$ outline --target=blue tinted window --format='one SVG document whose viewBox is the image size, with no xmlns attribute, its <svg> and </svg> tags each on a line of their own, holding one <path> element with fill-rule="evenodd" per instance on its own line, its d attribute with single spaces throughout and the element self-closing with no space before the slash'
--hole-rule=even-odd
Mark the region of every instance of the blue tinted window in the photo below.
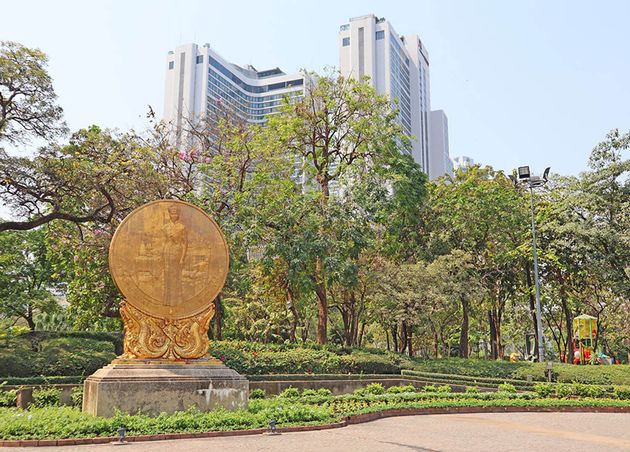
<svg viewBox="0 0 630 452">
<path fill-rule="evenodd" d="M 203 62 L 203 55 L 200 55 L 196 57 L 196 64 L 204 63 Z"/>
<path fill-rule="evenodd" d="M 350 44 L 350 38 L 348 37 L 344 38 L 343 38 L 342 42 L 342 46 L 349 46 Z"/>
<path fill-rule="evenodd" d="M 376 40 L 379 40 L 384 39 L 384 31 L 377 31 L 376 34 Z"/>
</svg>

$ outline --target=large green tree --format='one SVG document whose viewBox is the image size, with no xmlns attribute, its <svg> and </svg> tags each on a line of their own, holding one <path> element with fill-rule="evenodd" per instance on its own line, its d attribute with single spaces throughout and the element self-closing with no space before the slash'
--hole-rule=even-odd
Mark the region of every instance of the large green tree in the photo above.
<svg viewBox="0 0 630 452">
<path fill-rule="evenodd" d="M 64 134 L 67 130 L 62 118 L 63 112 L 61 107 L 56 102 L 57 97 L 52 85 L 52 80 L 46 69 L 48 59 L 45 53 L 38 49 L 32 49 L 13 41 L 0 41 L 0 143 L 4 140 L 12 143 L 29 141 L 34 137 L 48 140 Z"/>
</svg>

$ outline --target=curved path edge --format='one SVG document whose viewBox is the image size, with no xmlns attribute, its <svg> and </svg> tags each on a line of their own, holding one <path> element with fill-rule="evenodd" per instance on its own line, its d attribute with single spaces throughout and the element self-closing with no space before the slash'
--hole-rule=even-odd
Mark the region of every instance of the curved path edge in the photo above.
<svg viewBox="0 0 630 452">
<path fill-rule="evenodd" d="M 419 415 L 493 413 L 518 412 L 576 412 L 599 413 L 630 413 L 630 407 L 597 407 L 575 406 L 507 406 L 505 407 L 458 407 L 393 409 L 370 413 L 348 416 L 340 422 L 328 424 L 280 427 L 276 430 L 280 433 L 313 431 L 340 428 L 350 425 L 364 423 L 387 417 Z M 204 438 L 238 436 L 253 435 L 267 433 L 269 429 L 263 428 L 241 430 L 173 433 L 153 435 L 134 435 L 125 437 L 127 442 L 156 441 L 163 440 Z M 95 437 L 86 438 L 47 440 L 0 440 L 0 447 L 19 447 L 103 444 L 117 442 L 118 437 Z"/>
</svg>

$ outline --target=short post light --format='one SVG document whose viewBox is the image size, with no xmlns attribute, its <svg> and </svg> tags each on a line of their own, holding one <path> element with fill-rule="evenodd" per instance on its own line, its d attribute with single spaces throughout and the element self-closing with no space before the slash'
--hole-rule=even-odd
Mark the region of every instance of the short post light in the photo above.
<svg viewBox="0 0 630 452">
<path fill-rule="evenodd" d="M 118 441 L 115 441 L 111 444 L 118 445 L 123 445 L 127 444 L 127 441 L 125 441 L 126 429 L 123 425 L 121 427 L 117 429 L 118 437 Z"/>
<path fill-rule="evenodd" d="M 510 176 L 516 185 L 520 183 L 529 187 L 531 210 L 531 225 L 533 249 L 534 269 L 535 292 L 536 302 L 536 314 L 537 334 L 539 339 L 538 344 L 538 361 L 542 362 L 544 358 L 543 345 L 542 322 L 542 317 L 540 297 L 540 286 L 538 264 L 536 236 L 534 200 L 533 195 L 533 189 L 544 185 L 548 180 L 548 175 L 551 167 L 547 167 L 544 172 L 542 178 L 531 174 L 529 166 L 522 166 L 517 169 L 517 178 Z"/>
<path fill-rule="evenodd" d="M 269 427 L 268 432 L 269 435 L 278 435 L 279 433 L 277 430 L 277 422 L 275 419 L 271 419 L 269 423 Z"/>
</svg>

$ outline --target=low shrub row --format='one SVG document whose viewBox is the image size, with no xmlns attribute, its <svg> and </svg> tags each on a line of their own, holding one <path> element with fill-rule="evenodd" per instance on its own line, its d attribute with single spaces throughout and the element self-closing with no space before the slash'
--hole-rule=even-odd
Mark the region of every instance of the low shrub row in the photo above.
<svg viewBox="0 0 630 452">
<path fill-rule="evenodd" d="M 110 341 L 104 341 L 83 337 L 52 337 L 34 341 L 26 335 L 21 335 L 3 344 L 0 348 L 0 379 L 4 380 L 8 377 L 39 377 L 43 375 L 58 376 L 66 376 L 89 375 L 109 362 L 116 356 L 114 344 Z"/>
<path fill-rule="evenodd" d="M 215 357 L 225 362 L 225 364 L 243 374 L 251 375 L 264 374 L 302 374 L 306 373 L 321 374 L 399 374 L 403 363 L 409 364 L 405 358 L 392 353 L 371 353 L 363 351 L 349 349 L 307 348 L 297 346 L 273 347 L 261 344 L 233 341 L 212 342 L 209 352 Z"/>
<path fill-rule="evenodd" d="M 518 389 L 527 390 L 532 389 L 534 382 L 530 383 L 525 380 L 520 380 L 504 378 L 496 378 L 460 375 L 436 373 L 403 369 L 400 373 L 404 376 L 408 376 L 417 377 L 428 380 L 463 385 L 468 385 L 472 384 L 485 387 L 494 388 L 506 383 L 514 385 Z"/>
<path fill-rule="evenodd" d="M 576 383 L 567 384 L 563 383 L 554 384 L 544 383 L 538 383 L 534 385 L 534 390 L 539 397 L 555 397 L 559 398 L 574 397 L 603 398 L 615 398 L 625 400 L 630 399 L 630 386 L 609 386 L 588 384 Z"/>
<path fill-rule="evenodd" d="M 412 370 L 425 373 L 453 375 L 496 379 L 500 380 L 519 380 L 525 383 L 529 375 L 536 381 L 545 381 L 547 364 L 543 363 L 499 361 L 494 361 L 475 359 L 447 358 L 449 359 L 432 359 L 414 360 Z M 581 366 L 554 362 L 552 370 L 555 382 L 570 383 L 575 382 L 587 384 L 614 385 L 630 385 L 630 365 L 615 365 Z M 517 385 L 513 381 L 508 382 Z"/>
<path fill-rule="evenodd" d="M 80 375 L 76 376 L 46 376 L 24 377 L 0 377 L 0 380 L 4 383 L 8 385 L 40 385 L 63 384 L 78 384 L 82 383 L 88 375 Z"/>
</svg>

